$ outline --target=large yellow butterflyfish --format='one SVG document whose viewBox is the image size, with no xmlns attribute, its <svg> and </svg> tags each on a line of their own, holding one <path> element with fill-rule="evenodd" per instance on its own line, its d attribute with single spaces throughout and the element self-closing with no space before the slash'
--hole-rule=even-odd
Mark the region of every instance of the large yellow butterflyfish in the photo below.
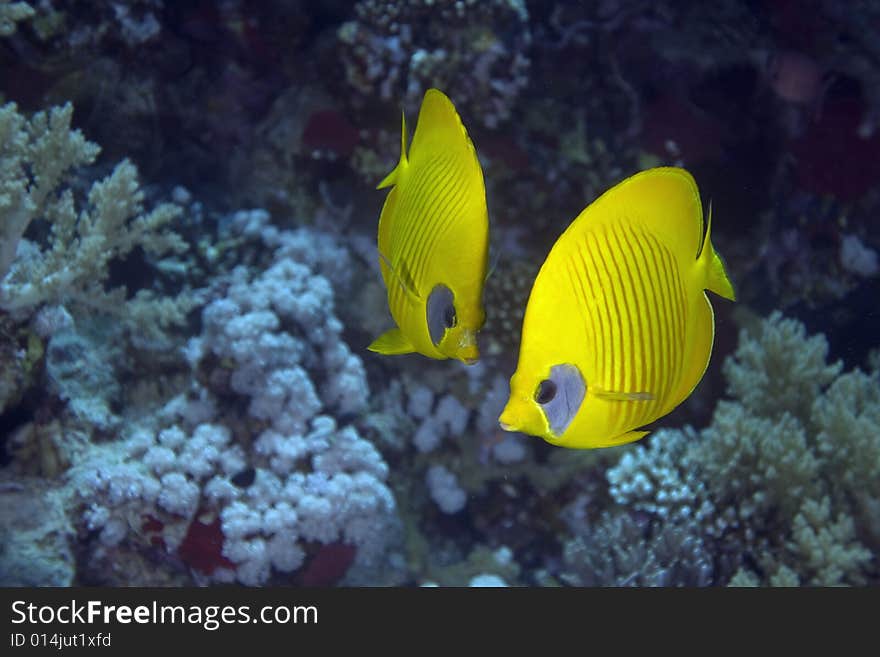
<svg viewBox="0 0 880 657">
<path fill-rule="evenodd" d="M 412 144 L 407 154 L 407 129 L 404 115 L 399 163 L 377 188 L 393 186 L 385 201 L 379 220 L 378 239 L 379 261 L 391 315 L 398 326 L 381 335 L 367 348 L 381 354 L 399 354 L 416 352 L 435 359 L 455 358 L 470 365 L 478 359 L 477 333 L 485 319 L 482 303 L 483 286 L 486 276 L 488 249 L 488 216 L 483 175 L 474 147 L 451 101 L 439 90 L 429 88 L 423 99 Z"/>
<path fill-rule="evenodd" d="M 538 436 L 553 444 L 573 448 L 609 447 L 640 439 L 649 432 L 638 429 L 670 412 L 691 394 L 707 368 L 714 340 L 714 313 L 705 289 L 734 301 L 734 291 L 721 260 L 710 243 L 711 211 L 703 234 L 703 210 L 696 182 L 686 170 L 663 166 L 638 173 L 610 189 L 579 214 L 553 246 L 533 284 L 524 317 L 518 366 L 510 381 L 511 395 L 499 419 L 502 428 Z"/>
</svg>

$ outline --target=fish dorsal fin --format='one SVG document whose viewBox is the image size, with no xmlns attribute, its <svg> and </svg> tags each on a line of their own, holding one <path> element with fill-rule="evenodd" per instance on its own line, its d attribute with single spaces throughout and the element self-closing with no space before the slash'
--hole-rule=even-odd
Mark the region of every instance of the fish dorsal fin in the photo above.
<svg viewBox="0 0 880 657">
<path fill-rule="evenodd" d="M 380 336 L 368 346 L 368 350 L 385 355 L 390 355 L 403 354 L 415 352 L 415 348 L 407 339 L 399 328 L 395 328 L 387 331 Z"/>
<path fill-rule="evenodd" d="M 398 163 L 392 171 L 378 184 L 376 189 L 381 189 L 396 184 L 402 170 L 406 168 L 408 164 L 407 155 L 407 133 L 405 113 L 402 113 L 401 146 L 401 151 Z"/>
<path fill-rule="evenodd" d="M 436 157 L 441 153 L 446 158 L 451 158 L 455 160 L 454 166 L 482 177 L 482 172 L 478 162 L 475 149 L 461 120 L 453 104 L 445 94 L 437 89 L 432 88 L 427 90 L 419 114 L 418 121 L 409 154 L 409 160 L 415 166 L 417 162 Z"/>
<path fill-rule="evenodd" d="M 715 251 L 711 242 L 712 206 L 710 202 L 703 243 L 699 256 L 699 260 L 705 271 L 705 288 L 731 301 L 735 301 L 736 297 L 732 282 L 727 274 L 725 266 L 719 254 Z"/>
<path fill-rule="evenodd" d="M 690 173 L 679 167 L 657 167 L 637 173 L 608 190 L 582 212 L 572 225 L 582 223 L 584 230 L 595 222 L 607 223 L 630 222 L 645 229 L 685 262 L 695 261 L 699 252 L 703 235 L 703 211 L 697 185 Z"/>
</svg>

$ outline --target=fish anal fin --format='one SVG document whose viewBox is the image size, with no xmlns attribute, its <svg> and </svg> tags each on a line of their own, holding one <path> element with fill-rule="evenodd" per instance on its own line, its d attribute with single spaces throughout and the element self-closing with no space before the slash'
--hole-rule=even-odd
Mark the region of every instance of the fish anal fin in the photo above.
<svg viewBox="0 0 880 657">
<path fill-rule="evenodd" d="M 411 353 L 415 351 L 415 347 L 410 343 L 399 328 L 394 328 L 384 333 L 375 340 L 368 346 L 368 350 L 385 355 L 393 355 Z"/>
</svg>

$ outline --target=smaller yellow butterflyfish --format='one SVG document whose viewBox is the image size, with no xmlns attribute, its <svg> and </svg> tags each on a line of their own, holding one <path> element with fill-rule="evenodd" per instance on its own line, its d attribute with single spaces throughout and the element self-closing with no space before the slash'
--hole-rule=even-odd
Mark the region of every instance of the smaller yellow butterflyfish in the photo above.
<svg viewBox="0 0 880 657">
<path fill-rule="evenodd" d="M 400 162 L 376 188 L 392 187 L 386 199 L 379 219 L 378 238 L 379 263 L 386 288 L 389 308 L 397 327 L 385 332 L 367 348 L 382 354 L 419 353 L 435 359 L 455 358 L 469 365 L 478 360 L 477 331 L 482 327 L 485 317 L 482 301 L 488 254 L 488 215 L 483 174 L 474 147 L 458 114 L 449 98 L 437 89 L 429 89 L 423 99 L 414 136 L 408 154 L 405 114 L 403 119 Z"/>
<path fill-rule="evenodd" d="M 518 366 L 510 381 L 511 395 L 499 419 L 502 429 L 536 435 L 555 445 L 576 448 L 608 447 L 638 440 L 649 432 L 638 429 L 669 413 L 692 393 L 708 366 L 714 338 L 714 313 L 705 289 L 734 301 L 735 294 L 722 262 L 711 243 L 711 209 L 703 232 L 703 210 L 696 182 L 687 171 L 671 166 L 642 171 L 613 187 L 582 211 L 555 243 L 535 279 L 524 315 Z"/>
</svg>

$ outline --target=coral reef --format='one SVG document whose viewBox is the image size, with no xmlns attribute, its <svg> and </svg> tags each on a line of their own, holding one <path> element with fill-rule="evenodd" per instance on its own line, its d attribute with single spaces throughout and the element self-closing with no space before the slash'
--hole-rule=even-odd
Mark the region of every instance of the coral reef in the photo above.
<svg viewBox="0 0 880 657">
<path fill-rule="evenodd" d="M 342 326 L 333 313 L 333 290 L 328 280 L 294 257 L 298 237 L 277 232 L 272 235 L 278 246 L 273 264 L 255 278 L 242 266 L 231 272 L 223 295 L 210 302 L 202 312 L 203 335 L 190 341 L 185 352 L 200 382 L 164 408 L 165 428 L 135 431 L 127 440 L 99 450 L 76 468 L 75 485 L 85 507 L 85 526 L 107 550 L 126 540 L 159 542 L 169 554 L 178 556 L 198 577 L 256 585 L 266 583 L 274 573 L 308 572 L 313 560 L 321 560 L 327 546 L 348 545 L 353 549 L 346 559 L 366 565 L 381 558 L 394 531 L 395 501 L 385 483 L 389 471 L 379 452 L 350 423 L 340 425 L 335 418 L 353 417 L 366 408 L 368 388 L 360 359 L 352 354 L 340 336 Z M 254 214 L 238 213 L 235 223 L 253 228 Z M 139 523 L 153 529 L 130 536 L 129 527 Z M 322 252 L 322 262 L 331 263 L 336 250 Z M 309 237 L 311 247 L 322 240 Z M 205 534 L 214 535 L 209 548 Z"/>
<path fill-rule="evenodd" d="M 0 135 L 3 141 L 0 206 L 3 230 L 0 242 L 0 307 L 11 312 L 28 312 L 45 303 L 79 305 L 88 308 L 112 309 L 125 300 L 125 288 L 104 290 L 110 261 L 125 256 L 137 246 L 153 257 L 188 248 L 179 236 L 167 229 L 167 225 L 179 216 L 181 210 L 173 204 L 163 204 L 145 215 L 135 167 L 128 161 L 120 162 L 108 177 L 94 183 L 88 193 L 88 206 L 77 213 L 74 193 L 70 186 L 70 169 L 94 162 L 100 149 L 85 140 L 81 132 L 69 130 L 73 108 L 69 103 L 60 108 L 38 113 L 28 122 L 22 117 L 13 103 L 0 108 Z M 23 238 L 34 219 L 49 222 L 46 246 Z"/>
<path fill-rule="evenodd" d="M 562 580 L 578 586 L 704 586 L 712 583 L 712 556 L 691 525 L 665 522 L 651 534 L 646 522 L 627 514 L 615 516 L 605 513 L 596 524 L 566 543 L 564 555 L 565 571 L 561 576 Z"/>
<path fill-rule="evenodd" d="M 519 95 L 528 83 L 529 62 L 528 51 L 531 41 L 528 12 L 522 0 L 491 0 L 487 2 L 440 0 L 421 0 L 414 2 L 363 0 L 355 5 L 356 20 L 343 23 L 337 30 L 347 82 L 364 100 L 401 101 L 408 112 L 415 112 L 425 91 L 432 86 L 448 90 L 468 113 L 487 127 L 495 128 L 510 116 Z"/>
<path fill-rule="evenodd" d="M 3 502 L 0 508 L 0 583 L 3 587 L 17 586 L 39 586 L 58 587 L 73 585 L 76 575 L 74 555 L 70 539 L 73 533 L 64 498 L 41 478 L 12 479 L 5 476 L 0 481 L 0 492 Z"/>
<path fill-rule="evenodd" d="M 26 2 L 13 2 L 10 0 L 4 0 L 0 5 L 0 37 L 10 36 L 16 31 L 17 23 L 32 18 L 35 13 L 34 9 Z"/>
<path fill-rule="evenodd" d="M 689 430 L 663 430 L 652 435 L 648 447 L 628 452 L 607 473 L 611 493 L 623 516 L 602 518 L 594 527 L 582 520 L 574 525 L 583 534 L 565 547 L 568 564 L 581 583 L 630 581 L 638 559 L 668 568 L 678 563 L 694 567 L 704 562 L 686 551 L 698 548 L 714 556 L 700 579 L 691 571 L 655 580 L 665 585 L 707 583 L 791 585 L 859 585 L 876 576 L 877 518 L 877 482 L 880 373 L 842 372 L 840 363 L 827 363 L 827 344 L 822 336 L 808 337 L 801 323 L 774 313 L 761 324 L 755 337 L 743 331 L 737 351 L 724 365 L 733 401 L 720 401 L 711 424 L 699 433 Z M 649 542 L 657 532 L 682 532 L 691 542 L 680 540 L 673 562 Z M 625 548 L 636 535 L 646 553 L 633 555 Z M 594 545 L 619 545 L 617 552 L 584 548 Z M 597 552 L 610 560 L 594 564 Z"/>
<path fill-rule="evenodd" d="M 880 317 L 877 313 L 880 192 L 880 75 L 876 2 L 792 1 L 524 3 L 520 0 L 423 0 L 166 2 L 162 0 L 0 0 L 0 579 L 4 585 L 290 585 L 533 586 L 874 585 L 880 582 Z M 554 240 L 589 202 L 630 173 L 660 163 L 687 166 L 713 210 L 713 236 L 739 292 L 737 306 L 718 305 L 713 359 L 698 389 L 639 445 L 574 452 L 501 431 L 497 423 L 517 356 L 523 312 L 533 279 Z M 456 103 L 484 168 L 492 240 L 480 363 L 470 367 L 408 356 L 380 358 L 365 347 L 390 322 L 376 251 L 376 223 L 384 197 L 373 188 L 399 158 L 401 108 L 412 121 L 427 87 L 438 86 Z"/>
</svg>

